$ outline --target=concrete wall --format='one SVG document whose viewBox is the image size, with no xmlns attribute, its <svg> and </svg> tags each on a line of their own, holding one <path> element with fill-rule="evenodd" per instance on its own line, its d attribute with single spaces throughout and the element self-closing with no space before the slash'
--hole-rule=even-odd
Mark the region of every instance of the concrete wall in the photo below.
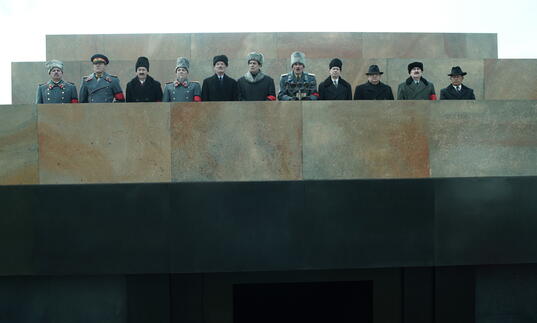
<svg viewBox="0 0 537 323">
<path fill-rule="evenodd" d="M 0 113 L 3 126 L 0 135 L 1 184 L 119 183 L 137 182 L 232 181 L 385 178 L 404 178 L 537 175 L 537 104 L 532 101 L 392 101 L 357 101 L 339 102 L 319 101 L 315 102 L 254 102 L 121 104 L 35 105 L 1 106 Z"/>
</svg>

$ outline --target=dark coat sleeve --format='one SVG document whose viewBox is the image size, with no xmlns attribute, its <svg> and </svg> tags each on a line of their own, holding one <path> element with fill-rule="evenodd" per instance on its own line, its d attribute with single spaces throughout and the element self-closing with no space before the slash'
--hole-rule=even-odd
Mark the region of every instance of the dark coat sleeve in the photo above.
<svg viewBox="0 0 537 323">
<path fill-rule="evenodd" d="M 132 86 L 131 82 L 128 82 L 126 88 L 126 102 L 134 102 L 133 98 L 132 87 Z"/>
<path fill-rule="evenodd" d="M 155 96 L 156 102 L 162 102 L 163 97 L 163 93 L 162 88 L 160 82 L 156 81 L 155 82 Z"/>
<path fill-rule="evenodd" d="M 324 81 L 319 84 L 319 100 L 326 100 L 326 92 L 324 84 Z"/>
<path fill-rule="evenodd" d="M 468 99 L 470 100 L 474 100 L 476 99 L 474 93 L 474 92 L 471 88 L 470 91 L 471 91 Z"/>
<path fill-rule="evenodd" d="M 238 86 L 237 81 L 236 81 L 232 79 L 233 83 L 232 82 L 232 87 L 233 101 L 238 101 Z"/>
<path fill-rule="evenodd" d="M 445 100 L 447 99 L 447 95 L 445 87 L 444 89 L 441 89 L 440 94 L 440 100 Z"/>
<path fill-rule="evenodd" d="M 389 100 L 394 100 L 394 97 L 391 87 L 387 85 L 387 95 L 386 99 Z"/>
<path fill-rule="evenodd" d="M 268 95 L 269 96 L 273 96 L 271 97 L 276 98 L 276 94 L 275 89 L 274 79 L 270 78 L 269 84 Z M 268 98 L 267 99 L 268 101 Z"/>
<path fill-rule="evenodd" d="M 201 95 L 202 101 L 209 101 L 209 85 L 207 81 L 207 79 L 206 78 L 203 82 L 202 86 L 202 90 Z"/>
<path fill-rule="evenodd" d="M 352 100 L 352 86 L 349 84 L 348 88 L 347 86 L 346 100 Z"/>
</svg>

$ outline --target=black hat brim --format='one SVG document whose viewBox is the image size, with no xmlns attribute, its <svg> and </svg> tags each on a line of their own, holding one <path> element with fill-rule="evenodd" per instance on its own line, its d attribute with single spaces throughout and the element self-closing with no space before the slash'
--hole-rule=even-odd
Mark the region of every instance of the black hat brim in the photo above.
<svg viewBox="0 0 537 323">
<path fill-rule="evenodd" d="M 383 72 L 379 72 L 371 73 L 367 72 L 366 75 L 372 75 L 377 74 L 382 75 L 385 73 Z"/>
<path fill-rule="evenodd" d="M 447 75 L 449 76 L 464 76 L 468 74 L 465 72 L 461 73 L 457 73 L 455 74 L 451 73 Z"/>
</svg>

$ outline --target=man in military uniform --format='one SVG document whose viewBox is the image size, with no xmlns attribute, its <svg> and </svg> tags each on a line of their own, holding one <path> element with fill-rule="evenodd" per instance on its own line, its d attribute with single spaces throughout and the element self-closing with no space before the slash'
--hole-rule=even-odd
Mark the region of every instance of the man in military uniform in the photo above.
<svg viewBox="0 0 537 323">
<path fill-rule="evenodd" d="M 292 72 L 280 75 L 280 89 L 278 95 L 278 99 L 283 101 L 300 100 L 317 100 L 319 96 L 315 75 L 304 72 L 305 64 L 305 54 L 301 52 L 293 52 L 291 55 L 291 64 Z"/>
<path fill-rule="evenodd" d="M 189 68 L 189 62 L 187 58 L 183 57 L 178 57 L 176 65 L 176 80 L 165 84 L 163 96 L 163 102 L 201 102 L 201 88 L 198 82 L 188 80 Z"/>
<path fill-rule="evenodd" d="M 96 54 L 91 57 L 90 61 L 93 63 L 93 68 L 94 72 L 88 76 L 83 77 L 80 92 L 80 103 L 100 103 L 125 102 L 125 98 L 118 78 L 105 72 L 106 66 L 109 63 L 109 59 L 104 55 L 100 54 Z"/>
<path fill-rule="evenodd" d="M 47 83 L 41 84 L 38 86 L 36 96 L 36 104 L 53 104 L 74 103 L 78 103 L 78 99 L 76 87 L 73 83 L 63 81 L 63 70 L 64 66 L 63 62 L 56 60 L 51 60 L 45 64 L 48 72 L 51 78 Z"/>
<path fill-rule="evenodd" d="M 475 100 L 474 90 L 462 84 L 464 77 L 467 73 L 462 70 L 460 66 L 456 66 L 452 68 L 450 75 L 449 73 L 451 84 L 441 90 L 440 97 L 441 100 Z"/>
</svg>

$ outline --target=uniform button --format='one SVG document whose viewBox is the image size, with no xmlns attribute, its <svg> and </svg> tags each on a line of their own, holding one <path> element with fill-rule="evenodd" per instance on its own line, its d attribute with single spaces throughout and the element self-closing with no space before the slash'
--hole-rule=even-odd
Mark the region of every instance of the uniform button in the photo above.
<svg viewBox="0 0 537 323">
<path fill-rule="evenodd" d="M 47 98 L 47 100 L 50 100 L 50 98 Z"/>
<path fill-rule="evenodd" d="M 62 93 L 63 94 L 64 94 L 63 90 Z"/>
<path fill-rule="evenodd" d="M 63 100 L 64 98 L 65 97 L 60 98 Z"/>
<path fill-rule="evenodd" d="M 50 92 L 47 92 L 47 95 L 50 95 Z"/>
</svg>

